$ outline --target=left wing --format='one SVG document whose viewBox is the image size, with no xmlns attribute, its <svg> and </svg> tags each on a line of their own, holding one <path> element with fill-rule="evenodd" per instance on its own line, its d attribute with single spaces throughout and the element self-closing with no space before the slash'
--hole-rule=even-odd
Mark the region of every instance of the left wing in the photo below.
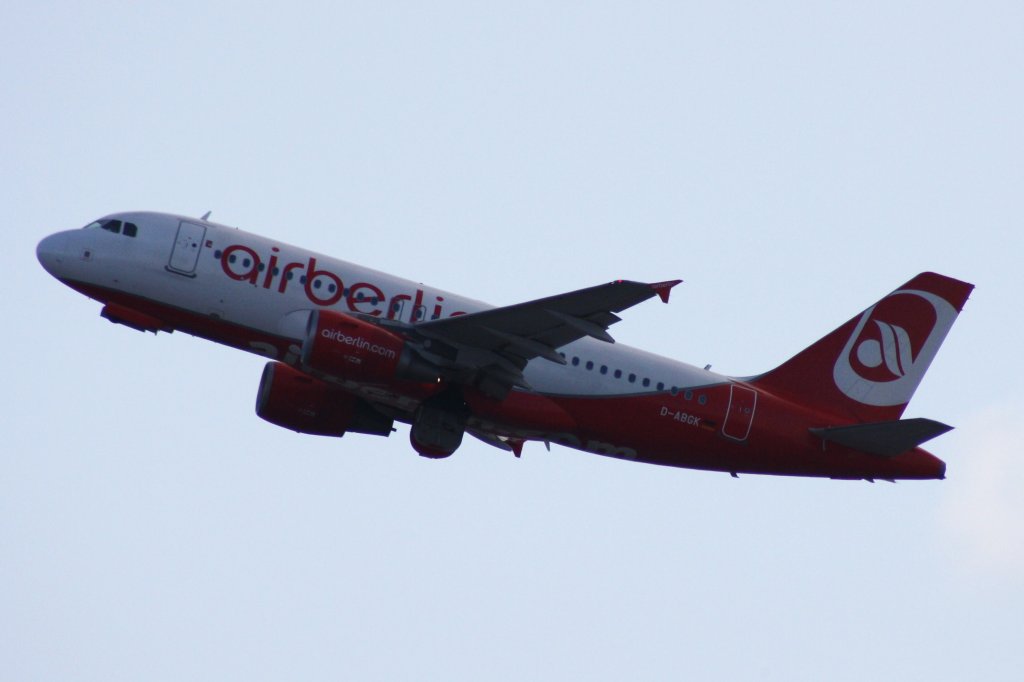
<svg viewBox="0 0 1024 682">
<path fill-rule="evenodd" d="M 657 295 L 667 303 L 670 290 L 682 280 L 653 283 L 619 281 L 523 303 L 459 316 L 419 323 L 405 328 L 404 332 L 423 339 L 422 352 L 440 365 L 454 372 L 456 380 L 477 385 L 488 394 L 501 398 L 513 386 L 529 388 L 521 372 L 531 359 L 539 357 L 561 364 L 566 362 L 556 349 L 587 336 L 614 343 L 606 329 L 620 319 L 616 313 Z"/>
</svg>

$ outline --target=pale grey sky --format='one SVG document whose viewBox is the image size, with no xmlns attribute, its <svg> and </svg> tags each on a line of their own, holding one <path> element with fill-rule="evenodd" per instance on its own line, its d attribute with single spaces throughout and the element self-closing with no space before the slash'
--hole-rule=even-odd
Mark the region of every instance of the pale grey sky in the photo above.
<svg viewBox="0 0 1024 682">
<path fill-rule="evenodd" d="M 1021 409 L 1021 229 L 1024 10 L 1018 2 L 855 3 L 517 3 L 502 10 L 479 3 L 8 3 L 0 12 L 0 191 L 8 223 L 3 446 L 0 456 L 0 679 L 31 679 L 531 679 L 1010 680 L 1019 678 L 1024 581 L 1024 471 L 1018 437 Z M 978 285 L 908 411 L 959 427 L 930 448 L 948 462 L 948 481 L 897 485 L 749 477 L 657 468 L 528 444 L 522 461 L 471 440 L 448 461 L 427 461 L 413 454 L 404 429 L 392 437 L 307 438 L 270 426 L 252 414 L 262 360 L 179 334 L 146 336 L 99 319 L 99 307 L 51 279 L 35 262 L 34 246 L 44 235 L 130 208 L 213 215 L 214 219 L 502 305 L 615 279 L 686 279 L 667 307 L 651 302 L 630 311 L 615 329 L 618 340 L 739 376 L 771 368 L 919 271 L 935 270 Z"/>
</svg>

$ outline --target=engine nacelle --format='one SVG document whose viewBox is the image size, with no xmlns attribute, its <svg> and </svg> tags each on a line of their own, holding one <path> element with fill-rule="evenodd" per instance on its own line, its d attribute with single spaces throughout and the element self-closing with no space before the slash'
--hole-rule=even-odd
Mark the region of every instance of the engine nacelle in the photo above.
<svg viewBox="0 0 1024 682">
<path fill-rule="evenodd" d="M 259 417 L 273 424 L 295 431 L 308 434 L 339 437 L 350 431 L 358 433 L 388 436 L 393 428 L 393 420 L 378 412 L 357 397 L 284 364 L 270 361 L 264 368 L 257 396 L 256 412 Z"/>
<path fill-rule="evenodd" d="M 328 310 L 313 310 L 310 315 L 302 348 L 301 363 L 312 370 L 333 376 L 360 382 L 381 383 L 397 380 L 428 382 L 438 380 L 438 372 L 411 348 L 405 340 L 383 328 L 348 315 Z"/>
</svg>

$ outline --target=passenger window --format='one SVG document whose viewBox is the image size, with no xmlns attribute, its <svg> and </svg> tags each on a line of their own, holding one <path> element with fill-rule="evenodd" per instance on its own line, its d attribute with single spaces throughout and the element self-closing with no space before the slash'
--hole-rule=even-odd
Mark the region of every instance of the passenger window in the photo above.
<svg viewBox="0 0 1024 682">
<path fill-rule="evenodd" d="M 664 383 L 662 382 L 658 382 L 657 386 L 657 390 L 659 391 L 663 391 L 664 389 Z"/>
<path fill-rule="evenodd" d="M 586 365 L 586 369 L 588 370 L 592 370 L 594 366 L 594 365 L 593 361 L 587 361 Z"/>
<path fill-rule="evenodd" d="M 600 373 L 603 375 L 607 374 L 608 368 L 605 364 L 600 367 Z"/>
<path fill-rule="evenodd" d="M 580 361 L 578 356 L 574 356 L 572 359 L 572 365 L 574 366 L 578 366 Z"/>
<path fill-rule="evenodd" d="M 127 221 L 124 225 L 123 234 L 130 237 L 137 237 L 137 226 L 133 223 L 127 223 Z"/>
<path fill-rule="evenodd" d="M 622 377 L 622 370 L 617 368 L 614 372 L 614 378 L 619 379 Z"/>
<path fill-rule="evenodd" d="M 642 382 L 642 385 L 645 387 L 649 387 L 650 383 L 650 379 L 648 378 L 644 378 Z"/>
<path fill-rule="evenodd" d="M 628 381 L 631 383 L 635 383 L 636 379 L 636 375 L 634 373 L 630 373 L 628 377 Z"/>
</svg>

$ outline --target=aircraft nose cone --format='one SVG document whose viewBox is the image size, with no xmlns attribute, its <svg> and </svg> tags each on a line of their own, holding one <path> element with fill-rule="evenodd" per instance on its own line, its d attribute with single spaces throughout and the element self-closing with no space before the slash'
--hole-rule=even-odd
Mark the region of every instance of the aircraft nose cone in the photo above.
<svg viewBox="0 0 1024 682">
<path fill-rule="evenodd" d="M 60 234 L 55 234 L 47 237 L 40 241 L 37 247 L 36 252 L 37 258 L 44 269 L 52 275 L 56 276 L 56 271 L 60 266 L 65 258 L 64 249 L 64 240 Z"/>
</svg>

